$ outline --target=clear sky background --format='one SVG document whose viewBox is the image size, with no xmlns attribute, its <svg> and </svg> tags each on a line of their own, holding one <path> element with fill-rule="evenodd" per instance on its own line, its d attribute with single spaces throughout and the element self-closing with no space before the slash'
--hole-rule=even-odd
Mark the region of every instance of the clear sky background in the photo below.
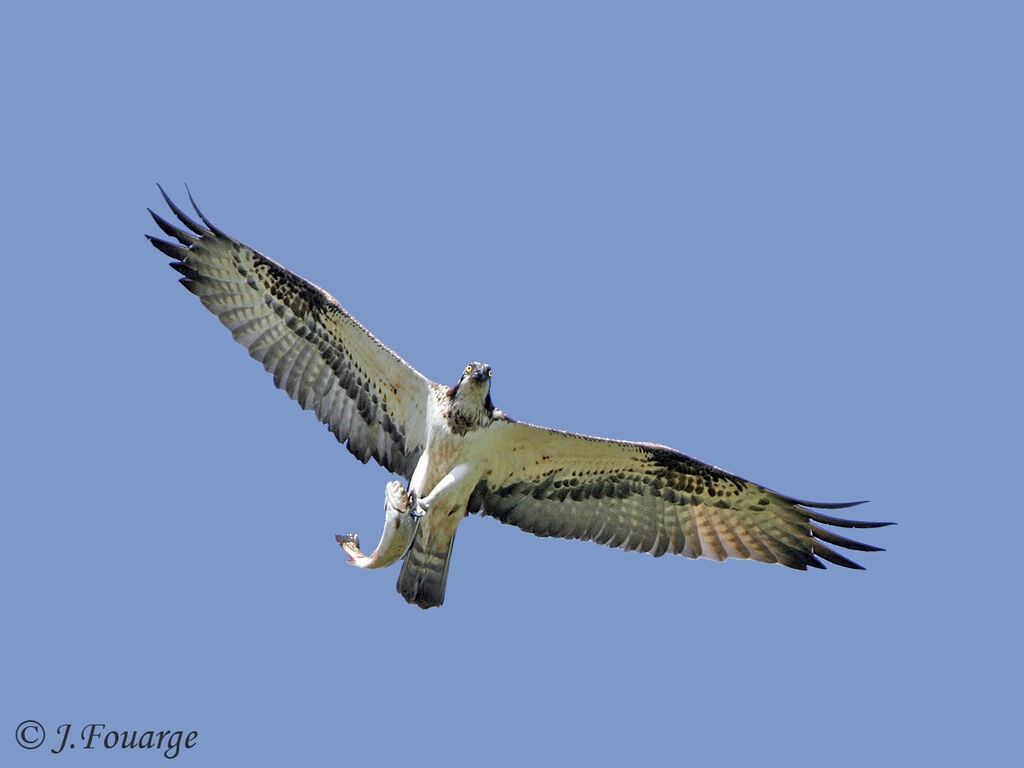
<svg viewBox="0 0 1024 768">
<path fill-rule="evenodd" d="M 158 765 L 164 757 L 97 750 L 50 755 L 57 726 L 198 730 L 198 744 L 175 760 L 192 765 L 386 765 L 661 764 L 1002 765 L 1019 752 L 1021 463 L 1022 14 L 1018 3 L 288 3 L 25 3 L 0 23 L 3 88 L 3 491 L 0 764 Z M 889 551 L 856 556 L 868 571 L 797 572 L 775 566 L 640 555 L 529 535 L 477 516 L 461 525 L 444 607 L 424 613 L 396 595 L 397 568 L 369 573 L 348 567 L 333 534 L 358 532 L 371 549 L 380 532 L 386 471 L 356 462 L 310 414 L 300 411 L 186 290 L 142 235 L 157 232 L 144 208 L 166 212 L 155 182 L 184 202 L 186 182 L 217 226 L 327 289 L 364 324 L 428 377 L 451 385 L 471 359 L 493 365 L 495 403 L 516 419 L 597 435 L 660 442 L 790 495 L 825 501 L 870 499 L 854 516 L 900 523 L 860 537 Z M 47 728 L 47 744 L 32 753 L 16 747 L 14 729 L 30 717 Z"/>
</svg>

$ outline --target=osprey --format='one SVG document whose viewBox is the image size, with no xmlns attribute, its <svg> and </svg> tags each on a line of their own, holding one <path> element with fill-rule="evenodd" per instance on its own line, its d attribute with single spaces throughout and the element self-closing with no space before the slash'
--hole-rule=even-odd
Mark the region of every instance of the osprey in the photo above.
<svg viewBox="0 0 1024 768">
<path fill-rule="evenodd" d="M 397 588 L 407 601 L 425 608 L 442 605 L 455 532 L 465 515 L 480 512 L 539 536 L 586 540 L 625 550 L 718 560 L 737 557 L 801 569 L 825 567 L 821 560 L 849 568 L 861 567 L 830 547 L 873 552 L 880 548 L 848 539 L 822 527 L 871 528 L 889 524 L 838 519 L 817 510 L 850 507 L 857 503 L 814 503 L 785 496 L 660 445 L 604 439 L 534 426 L 513 420 L 495 408 L 490 395 L 492 368 L 476 361 L 466 366 L 455 386 L 445 387 L 427 379 L 360 325 L 331 295 L 214 227 L 188 196 L 202 225 L 183 213 L 160 188 L 167 205 L 187 231 L 150 212 L 159 228 L 179 244 L 147 236 L 157 249 L 172 258 L 182 282 L 274 378 L 274 384 L 320 420 L 364 464 L 371 458 L 409 482 L 408 491 L 389 487 L 385 530 L 379 549 L 370 559 L 358 552 L 356 537 L 337 537 L 356 564 L 375 568 L 404 557 Z"/>
</svg>

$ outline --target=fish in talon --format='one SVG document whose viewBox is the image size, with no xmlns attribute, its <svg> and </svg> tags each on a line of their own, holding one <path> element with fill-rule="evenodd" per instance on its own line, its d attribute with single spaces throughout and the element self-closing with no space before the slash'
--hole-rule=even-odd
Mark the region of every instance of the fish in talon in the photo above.
<svg viewBox="0 0 1024 768">
<path fill-rule="evenodd" d="M 394 563 L 403 558 L 410 546 L 416 531 L 418 519 L 423 513 L 417 511 L 413 494 L 407 492 L 399 481 L 392 481 L 386 486 L 385 523 L 380 541 L 374 552 L 368 556 L 362 553 L 359 548 L 359 539 L 358 534 L 336 535 L 336 540 L 349 557 L 349 564 L 362 568 L 372 569 L 385 567 Z"/>
</svg>

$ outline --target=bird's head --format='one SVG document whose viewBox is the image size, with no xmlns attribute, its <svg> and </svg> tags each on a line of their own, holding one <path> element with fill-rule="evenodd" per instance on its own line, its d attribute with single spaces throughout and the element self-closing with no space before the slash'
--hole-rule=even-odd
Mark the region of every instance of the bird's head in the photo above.
<svg viewBox="0 0 1024 768">
<path fill-rule="evenodd" d="M 472 362 L 466 366 L 457 384 L 450 392 L 453 399 L 464 405 L 481 407 L 489 414 L 493 413 L 494 407 L 490 397 L 490 388 L 492 371 L 490 366 L 479 362 Z"/>
</svg>

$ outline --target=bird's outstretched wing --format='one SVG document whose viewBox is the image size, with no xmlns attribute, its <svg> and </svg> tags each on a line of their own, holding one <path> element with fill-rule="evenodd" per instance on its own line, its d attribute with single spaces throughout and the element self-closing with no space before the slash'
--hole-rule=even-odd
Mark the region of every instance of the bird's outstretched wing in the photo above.
<svg viewBox="0 0 1024 768">
<path fill-rule="evenodd" d="M 326 292 L 220 231 L 192 204 L 204 226 L 197 223 L 176 206 L 160 188 L 166 203 L 188 231 L 177 228 L 149 210 L 160 229 L 180 245 L 149 236 L 154 247 L 175 260 L 170 265 L 184 276 L 179 281 L 203 303 L 264 368 L 274 376 L 274 383 L 306 409 L 311 410 L 363 463 L 372 457 L 389 470 L 410 479 L 425 442 L 426 409 L 439 388 L 375 338 Z"/>
<path fill-rule="evenodd" d="M 720 560 L 739 557 L 804 570 L 809 567 L 824 568 L 822 560 L 849 568 L 862 568 L 827 545 L 870 552 L 880 548 L 847 539 L 821 527 L 870 528 L 889 524 L 852 521 L 832 517 L 813 510 L 849 507 L 854 504 L 821 504 L 786 497 L 663 446 L 600 439 L 508 421 L 493 424 L 490 429 L 497 430 L 495 458 L 476 495 L 485 514 L 539 536 L 587 540 L 608 546 L 660 555 L 669 553 Z"/>
</svg>

